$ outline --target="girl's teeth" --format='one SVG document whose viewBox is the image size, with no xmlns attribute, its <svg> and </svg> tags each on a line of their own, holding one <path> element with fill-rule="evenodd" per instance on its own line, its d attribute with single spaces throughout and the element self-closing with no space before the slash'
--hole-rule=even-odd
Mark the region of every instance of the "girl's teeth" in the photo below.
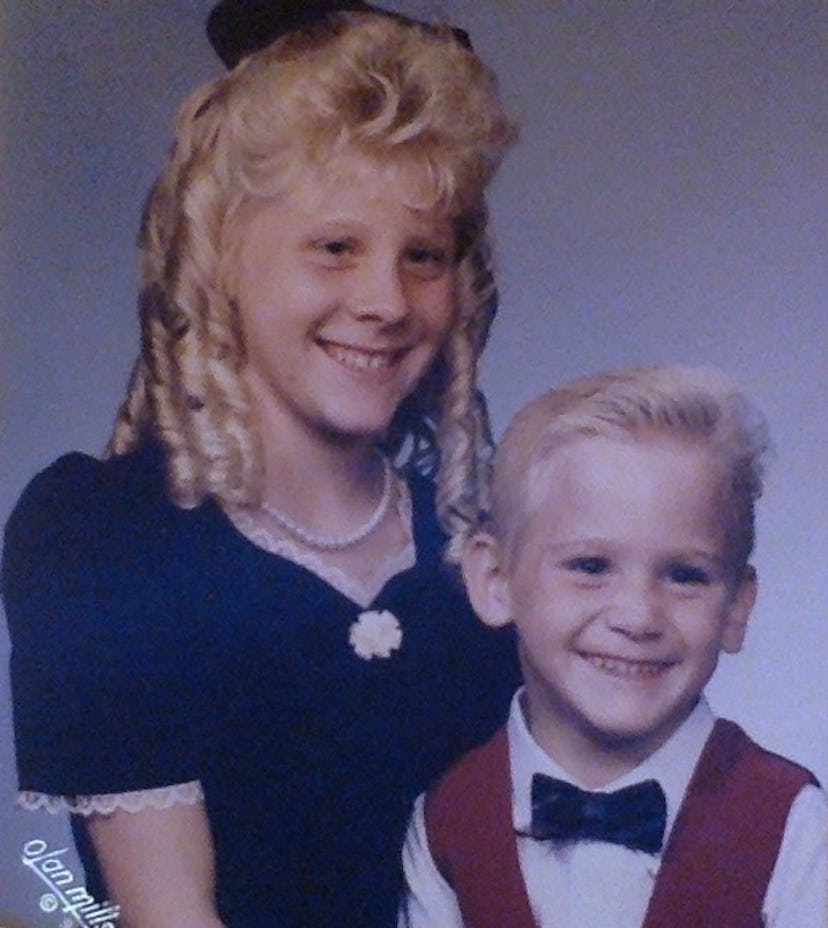
<svg viewBox="0 0 828 928">
<path fill-rule="evenodd" d="M 357 370 L 376 370 L 391 367 L 393 357 L 390 352 L 368 352 L 335 344 L 325 344 L 325 349 L 332 358 L 344 366 Z"/>
<path fill-rule="evenodd" d="M 587 660 L 594 666 L 603 671 L 616 676 L 637 677 L 654 677 L 665 671 L 669 665 L 662 662 L 624 660 L 617 658 L 612 658 L 595 655 L 587 655 Z"/>
</svg>

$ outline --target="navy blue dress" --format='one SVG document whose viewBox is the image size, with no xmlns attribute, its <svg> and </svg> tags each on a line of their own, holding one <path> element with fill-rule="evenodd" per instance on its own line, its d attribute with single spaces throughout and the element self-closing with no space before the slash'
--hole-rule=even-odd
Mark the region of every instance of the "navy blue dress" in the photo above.
<svg viewBox="0 0 828 928">
<path fill-rule="evenodd" d="M 402 645 L 387 658 L 361 659 L 349 644 L 349 630 L 363 609 L 313 573 L 250 543 L 212 502 L 184 511 L 167 501 L 158 453 L 149 449 L 105 462 L 77 454 L 62 458 L 30 483 L 7 526 L 2 586 L 12 641 L 12 681 L 20 788 L 59 795 L 87 795 L 153 788 L 199 779 L 203 786 L 217 853 L 217 892 L 220 914 L 229 928 L 392 927 L 400 884 L 399 852 L 411 802 L 461 752 L 486 738 L 505 717 L 518 676 L 511 635 L 489 631 L 472 614 L 457 578 L 440 561 L 443 538 L 435 520 L 431 484 L 411 476 L 417 563 L 389 581 L 369 609 L 390 610 L 402 626 Z M 79 823 L 75 823 L 90 892 L 100 899 L 106 897 Z"/>
</svg>

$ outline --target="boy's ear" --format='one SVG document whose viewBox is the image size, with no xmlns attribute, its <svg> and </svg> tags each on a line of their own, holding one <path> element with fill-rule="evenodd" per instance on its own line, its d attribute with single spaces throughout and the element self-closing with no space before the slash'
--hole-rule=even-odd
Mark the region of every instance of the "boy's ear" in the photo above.
<svg viewBox="0 0 828 928">
<path fill-rule="evenodd" d="M 462 569 L 465 585 L 473 608 L 481 620 L 486 624 L 493 627 L 500 627 L 508 624 L 511 620 L 511 599 L 507 572 L 501 561 L 501 547 L 495 538 L 487 532 L 477 532 L 467 542 L 462 555 Z"/>
<path fill-rule="evenodd" d="M 739 579 L 726 615 L 722 643 L 722 649 L 728 653 L 736 653 L 741 650 L 744 642 L 748 620 L 757 597 L 757 574 L 755 568 L 751 565 L 747 565 L 744 569 Z"/>
</svg>

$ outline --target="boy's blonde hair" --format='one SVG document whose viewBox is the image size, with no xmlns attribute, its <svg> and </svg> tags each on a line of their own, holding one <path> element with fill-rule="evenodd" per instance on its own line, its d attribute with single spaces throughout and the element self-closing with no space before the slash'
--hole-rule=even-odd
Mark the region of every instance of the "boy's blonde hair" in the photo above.
<svg viewBox="0 0 828 928">
<path fill-rule="evenodd" d="M 259 443 L 250 425 L 248 401 L 240 374 L 245 355 L 238 314 L 223 285 L 228 241 L 244 207 L 285 190 L 298 164 L 333 166 L 343 148 L 394 163 L 413 160 L 426 170 L 436 205 L 447 210 L 455 225 L 458 247 L 458 282 L 454 323 L 446 343 L 428 374 L 397 411 L 386 439 L 387 451 L 432 474 L 439 460 L 438 511 L 447 530 L 454 532 L 478 509 L 477 488 L 490 444 L 485 404 L 476 389 L 476 368 L 496 307 L 484 191 L 516 133 L 498 100 L 495 76 L 445 28 L 427 27 L 383 15 L 339 12 L 286 35 L 191 95 L 180 110 L 174 148 L 148 199 L 140 233 L 142 349 L 110 440 L 109 453 L 123 454 L 152 439 L 165 450 L 170 497 L 181 507 L 192 507 L 209 496 L 226 505 L 258 504 L 263 465 Z"/>
<path fill-rule="evenodd" d="M 511 422 L 495 454 L 491 492 L 491 527 L 509 548 L 532 500 L 532 489 L 541 478 L 550 455 L 568 441 L 580 436 L 652 438 L 666 437 L 709 449 L 722 471 L 722 512 L 726 546 L 732 566 L 737 572 L 744 569 L 753 550 L 755 537 L 754 503 L 762 493 L 763 457 L 769 445 L 765 420 L 726 377 L 710 369 L 672 366 L 668 367 L 619 369 L 573 380 L 536 398 L 524 407 Z"/>
</svg>

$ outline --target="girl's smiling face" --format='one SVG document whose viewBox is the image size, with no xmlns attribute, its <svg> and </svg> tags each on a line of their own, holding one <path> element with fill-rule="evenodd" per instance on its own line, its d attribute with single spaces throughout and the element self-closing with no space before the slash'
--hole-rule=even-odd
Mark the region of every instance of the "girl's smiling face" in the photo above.
<svg viewBox="0 0 828 928">
<path fill-rule="evenodd" d="M 602 785 L 634 766 L 660 746 L 684 721 L 714 670 L 721 650 L 738 651 L 755 591 L 752 571 L 737 578 L 727 556 L 720 514 L 720 475 L 709 450 L 666 438 L 626 439 L 579 436 L 553 453 L 529 489 L 527 512 L 514 540 L 508 564 L 489 565 L 487 596 L 496 603 L 495 623 L 513 620 L 518 630 L 529 721 L 534 737 L 556 760 L 590 786 Z M 476 555 L 491 557 L 492 546 Z"/>
<path fill-rule="evenodd" d="M 444 343 L 453 316 L 456 275 L 455 236 L 451 216 L 425 199 L 423 173 L 417 162 L 396 163 L 392 172 L 367 156 L 352 152 L 338 159 L 335 174 L 309 166 L 292 176 L 288 191 L 253 207 L 240 221 L 232 239 L 228 289 L 238 308 L 245 348 L 244 376 L 259 425 L 286 443 L 299 434 L 373 441 L 385 431 L 401 401 L 413 391 Z"/>
</svg>

